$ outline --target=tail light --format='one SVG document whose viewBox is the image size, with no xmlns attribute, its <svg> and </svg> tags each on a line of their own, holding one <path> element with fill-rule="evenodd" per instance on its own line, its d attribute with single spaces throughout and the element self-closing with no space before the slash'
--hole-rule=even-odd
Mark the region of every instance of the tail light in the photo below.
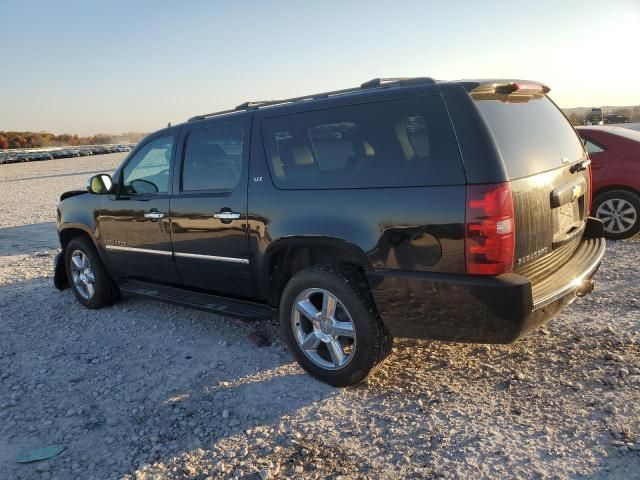
<svg viewBox="0 0 640 480">
<path fill-rule="evenodd" d="M 592 178 L 592 168 L 591 163 L 589 163 L 587 168 L 588 174 L 588 191 L 586 199 L 586 214 L 587 218 L 590 215 L 591 211 L 592 202 L 593 196 L 593 192 L 592 187 L 593 183 Z"/>
<path fill-rule="evenodd" d="M 515 227 L 512 195 L 510 183 L 505 183 L 485 185 L 467 185 L 467 192 L 465 239 L 466 269 L 468 274 L 479 275 L 498 275 L 512 271 L 514 259 L 515 233 Z"/>
</svg>

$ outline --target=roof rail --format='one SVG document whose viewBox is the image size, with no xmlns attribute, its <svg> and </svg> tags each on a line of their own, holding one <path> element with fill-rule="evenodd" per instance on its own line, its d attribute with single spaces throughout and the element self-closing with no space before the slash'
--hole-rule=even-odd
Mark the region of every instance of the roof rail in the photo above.
<svg viewBox="0 0 640 480">
<path fill-rule="evenodd" d="M 252 109 L 255 109 L 261 106 L 272 103 L 274 101 L 247 101 L 235 107 L 234 111 L 240 111 Z"/>
<path fill-rule="evenodd" d="M 430 77 L 398 77 L 396 78 L 375 78 L 361 84 L 359 87 L 363 89 L 368 88 L 379 88 L 387 86 L 405 86 L 429 84 L 434 84 L 435 80 Z"/>
<path fill-rule="evenodd" d="M 363 83 L 359 87 L 355 87 L 301 96 L 278 100 L 262 101 L 250 101 L 242 103 L 234 108 L 196 116 L 189 118 L 188 122 L 206 119 L 214 116 L 256 109 L 263 107 L 281 104 L 321 99 L 333 96 L 361 91 L 363 89 L 391 87 L 394 86 L 405 86 L 434 84 L 435 80 L 430 77 L 407 77 L 405 78 L 376 78 Z"/>
</svg>

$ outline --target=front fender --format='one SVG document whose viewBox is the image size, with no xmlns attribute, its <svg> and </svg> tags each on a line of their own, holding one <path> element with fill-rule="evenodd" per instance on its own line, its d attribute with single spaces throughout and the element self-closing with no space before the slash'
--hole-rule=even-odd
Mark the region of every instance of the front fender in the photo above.
<svg viewBox="0 0 640 480">
<path fill-rule="evenodd" d="M 104 265 L 111 274 L 110 267 L 106 253 L 99 241 L 100 233 L 97 226 L 96 217 L 96 212 L 100 211 L 102 195 L 80 195 L 67 198 L 58 204 L 58 218 L 57 225 L 58 235 L 63 252 L 66 246 L 71 239 L 79 235 L 85 235 L 90 238 Z"/>
</svg>

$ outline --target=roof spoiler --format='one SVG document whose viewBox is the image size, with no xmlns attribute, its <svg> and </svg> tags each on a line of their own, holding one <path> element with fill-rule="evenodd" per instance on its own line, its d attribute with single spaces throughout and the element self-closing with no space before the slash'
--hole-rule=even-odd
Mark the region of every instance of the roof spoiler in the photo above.
<svg viewBox="0 0 640 480">
<path fill-rule="evenodd" d="M 474 99 L 495 99 L 498 97 L 508 95 L 512 98 L 519 97 L 523 99 L 540 97 L 545 95 L 551 90 L 548 86 L 539 82 L 525 81 L 507 81 L 505 82 L 489 82 L 476 84 L 469 92 Z"/>
</svg>

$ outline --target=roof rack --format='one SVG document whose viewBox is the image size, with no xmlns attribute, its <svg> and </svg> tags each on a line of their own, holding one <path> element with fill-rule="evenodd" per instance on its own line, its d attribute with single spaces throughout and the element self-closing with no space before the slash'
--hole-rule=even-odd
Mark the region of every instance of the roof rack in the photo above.
<svg viewBox="0 0 640 480">
<path fill-rule="evenodd" d="M 315 100 L 343 94 L 358 92 L 364 89 L 381 88 L 397 86 L 414 86 L 419 85 L 434 84 L 435 80 L 430 77 L 404 77 L 402 78 L 375 78 L 363 83 L 358 87 L 349 88 L 284 99 L 279 100 L 257 101 L 250 101 L 242 103 L 234 108 L 196 116 L 189 118 L 188 122 L 206 119 L 215 116 L 237 112 L 257 109 L 263 107 L 281 104 Z"/>
<path fill-rule="evenodd" d="M 434 84 L 435 80 L 430 77 L 399 77 L 397 78 L 375 78 L 361 84 L 360 88 L 379 88 L 387 86 L 410 86 L 428 84 Z"/>
</svg>

